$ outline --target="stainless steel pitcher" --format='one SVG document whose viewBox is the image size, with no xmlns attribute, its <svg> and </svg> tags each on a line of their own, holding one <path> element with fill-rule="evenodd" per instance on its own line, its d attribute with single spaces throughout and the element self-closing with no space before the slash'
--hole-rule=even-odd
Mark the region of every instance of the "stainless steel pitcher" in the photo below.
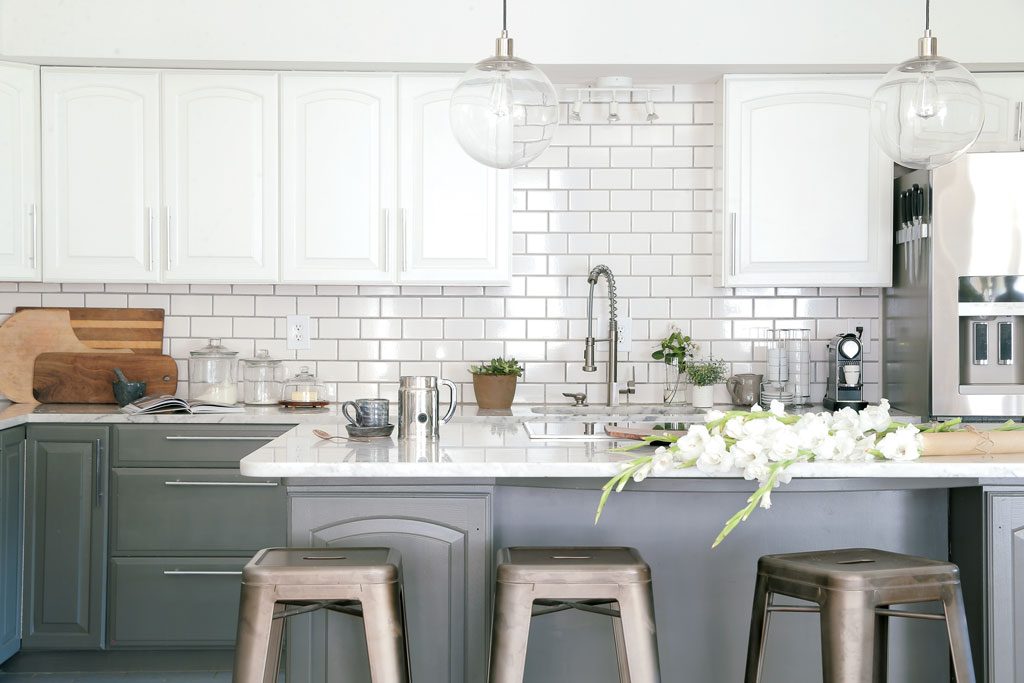
<svg viewBox="0 0 1024 683">
<path fill-rule="evenodd" d="M 398 439 L 437 439 L 439 435 L 439 424 L 448 422 L 454 415 L 457 405 L 457 387 L 452 381 L 431 376 L 401 376 L 398 397 Z M 439 384 L 449 387 L 451 394 L 450 404 L 446 414 L 439 420 Z"/>
</svg>

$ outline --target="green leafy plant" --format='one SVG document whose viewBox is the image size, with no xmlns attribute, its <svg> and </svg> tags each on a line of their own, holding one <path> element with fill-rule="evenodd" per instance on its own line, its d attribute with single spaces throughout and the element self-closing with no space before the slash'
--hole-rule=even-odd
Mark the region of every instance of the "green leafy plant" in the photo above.
<svg viewBox="0 0 1024 683">
<path fill-rule="evenodd" d="M 670 334 L 659 342 L 659 345 L 652 354 L 652 358 L 670 365 L 676 365 L 681 373 L 686 371 L 688 361 L 693 357 L 697 350 L 697 345 L 689 335 L 683 335 L 679 329 L 673 327 Z"/>
<path fill-rule="evenodd" d="M 691 381 L 694 385 L 699 387 L 710 386 L 724 382 L 727 373 L 726 366 L 723 360 L 710 358 L 706 360 L 694 361 L 687 363 L 687 372 Z"/>
<path fill-rule="evenodd" d="M 513 375 L 517 377 L 522 377 L 524 370 L 515 358 L 506 359 L 502 357 L 498 357 L 490 360 L 489 362 L 470 366 L 470 372 L 475 375 L 491 375 L 502 376 Z"/>
</svg>

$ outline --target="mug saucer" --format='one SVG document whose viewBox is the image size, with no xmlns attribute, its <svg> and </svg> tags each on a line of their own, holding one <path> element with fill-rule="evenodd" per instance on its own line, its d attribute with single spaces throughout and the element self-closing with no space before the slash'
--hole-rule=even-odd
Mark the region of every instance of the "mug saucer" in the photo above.
<svg viewBox="0 0 1024 683">
<path fill-rule="evenodd" d="M 374 426 L 370 427 L 355 425 L 350 423 L 345 425 L 348 435 L 353 438 L 382 438 L 390 436 L 394 428 L 394 424 L 387 424 L 383 426 Z"/>
</svg>

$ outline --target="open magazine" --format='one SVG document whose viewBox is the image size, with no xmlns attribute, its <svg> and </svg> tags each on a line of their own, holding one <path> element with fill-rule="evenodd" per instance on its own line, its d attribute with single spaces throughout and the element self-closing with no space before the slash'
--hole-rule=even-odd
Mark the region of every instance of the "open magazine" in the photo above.
<svg viewBox="0 0 1024 683">
<path fill-rule="evenodd" d="M 189 400 L 171 395 L 154 395 L 141 398 L 121 408 L 122 412 L 133 415 L 138 414 L 176 413 L 181 412 L 192 414 L 225 413 L 241 413 L 245 411 L 244 406 L 196 399 Z"/>
</svg>

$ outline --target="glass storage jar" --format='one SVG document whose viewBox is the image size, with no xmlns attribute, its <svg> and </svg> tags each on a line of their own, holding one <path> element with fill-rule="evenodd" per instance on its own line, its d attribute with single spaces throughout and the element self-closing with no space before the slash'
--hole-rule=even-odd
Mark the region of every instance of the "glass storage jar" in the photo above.
<svg viewBox="0 0 1024 683">
<path fill-rule="evenodd" d="M 253 405 L 276 405 L 281 395 L 284 379 L 284 370 L 283 361 L 271 358 L 268 350 L 262 349 L 257 351 L 253 358 L 242 360 L 243 399 L 246 404 Z"/>
<path fill-rule="evenodd" d="M 210 338 L 207 346 L 191 352 L 189 362 L 189 399 L 234 405 L 238 401 L 237 380 L 237 351 L 230 350 L 222 345 L 220 339 Z"/>
<path fill-rule="evenodd" d="M 300 406 L 325 405 L 332 400 L 331 393 L 327 386 L 320 382 L 316 376 L 311 372 L 309 366 L 302 366 L 297 374 L 288 380 L 285 384 L 281 395 L 282 403 L 287 404 L 292 404 Z"/>
</svg>

